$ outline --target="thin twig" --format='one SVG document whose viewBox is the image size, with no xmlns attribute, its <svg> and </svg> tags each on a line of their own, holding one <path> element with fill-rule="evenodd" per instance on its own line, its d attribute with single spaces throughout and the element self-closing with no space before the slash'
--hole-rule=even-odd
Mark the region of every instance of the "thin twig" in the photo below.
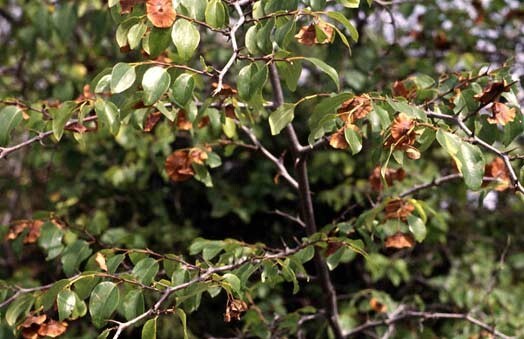
<svg viewBox="0 0 524 339">
<path fill-rule="evenodd" d="M 401 197 L 405 197 L 426 189 L 430 188 L 437 187 L 445 183 L 462 178 L 462 174 L 458 173 L 452 174 L 433 179 L 432 181 L 415 186 L 405 191 L 398 196 Z M 482 182 L 487 182 L 498 181 L 498 178 L 490 177 L 484 177 Z"/>
<path fill-rule="evenodd" d="M 24 147 L 31 145 L 32 143 L 39 142 L 53 134 L 52 130 L 49 131 L 41 132 L 36 136 L 18 144 L 8 147 L 0 147 L 0 159 L 6 158 L 9 154 L 18 150 Z M 78 123 L 79 119 L 73 119 L 66 123 L 65 128 Z M 98 116 L 91 116 L 83 119 L 84 122 L 87 122 L 96 120 Z"/>
<path fill-rule="evenodd" d="M 346 334 L 346 338 L 349 338 L 369 329 L 382 326 L 388 326 L 392 324 L 408 318 L 422 318 L 423 320 L 434 319 L 458 319 L 467 321 L 479 327 L 500 338 L 507 339 L 516 338 L 505 334 L 497 330 L 493 327 L 475 318 L 468 314 L 458 313 L 427 312 L 406 310 L 393 317 L 381 320 L 369 321 L 353 329 Z"/>
<path fill-rule="evenodd" d="M 229 35 L 233 49 L 233 53 L 229 60 L 224 67 L 219 73 L 218 78 L 217 88 L 213 92 L 213 96 L 214 96 L 221 92 L 223 87 L 223 81 L 225 76 L 236 60 L 239 52 L 238 44 L 236 38 L 236 33 L 240 27 L 244 24 L 246 18 L 245 17 L 240 4 L 238 0 L 233 5 L 235 9 L 239 15 L 239 19 L 237 23 L 233 26 L 229 34 Z"/>
<path fill-rule="evenodd" d="M 295 217 L 285 212 L 281 211 L 277 209 L 273 213 L 283 217 L 299 225 L 300 227 L 305 228 L 305 224 L 299 217 Z"/>
<path fill-rule="evenodd" d="M 298 184 L 296 180 L 290 175 L 283 163 L 281 159 L 279 159 L 275 156 L 263 146 L 255 135 L 252 130 L 245 126 L 240 125 L 240 127 L 244 132 L 250 138 L 253 143 L 261 152 L 265 157 L 275 164 L 280 174 L 294 189 L 298 189 Z"/>
</svg>

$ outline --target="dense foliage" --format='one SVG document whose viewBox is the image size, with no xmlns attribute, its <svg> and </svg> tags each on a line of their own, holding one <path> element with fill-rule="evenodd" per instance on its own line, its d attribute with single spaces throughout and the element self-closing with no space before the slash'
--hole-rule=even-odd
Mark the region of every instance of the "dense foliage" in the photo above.
<svg viewBox="0 0 524 339">
<path fill-rule="evenodd" d="M 0 213 L 0 337 L 141 338 L 459 338 L 524 337 L 524 241 L 522 237 L 524 197 L 523 145 L 524 11 L 519 1 L 392 0 L 162 0 L 5 1 L 0 9 Z"/>
</svg>

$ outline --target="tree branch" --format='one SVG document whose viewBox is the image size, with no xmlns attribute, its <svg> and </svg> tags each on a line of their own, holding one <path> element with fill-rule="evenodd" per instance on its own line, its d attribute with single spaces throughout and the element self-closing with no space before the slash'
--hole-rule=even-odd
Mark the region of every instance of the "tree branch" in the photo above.
<svg viewBox="0 0 524 339">
<path fill-rule="evenodd" d="M 302 215 L 302 219 L 305 224 L 306 232 L 309 236 L 317 232 L 317 228 L 309 183 L 307 165 L 307 154 L 304 154 L 304 149 L 309 148 L 301 145 L 292 124 L 288 124 L 286 128 L 286 132 L 291 145 L 295 161 L 296 172 L 298 184 L 298 189 L 299 199 Z M 331 280 L 328 268 L 324 260 L 319 252 L 315 250 L 314 262 L 325 297 L 325 304 L 326 316 L 335 338 L 340 339 L 344 338 L 339 322 L 336 292 Z M 279 76 L 275 63 L 269 63 L 269 73 L 274 95 L 275 108 L 281 107 L 284 103 L 284 97 Z"/>
<path fill-rule="evenodd" d="M 0 147 L 0 159 L 6 158 L 9 154 L 18 150 L 24 147 L 31 145 L 32 143 L 39 142 L 43 140 L 54 133 L 52 130 L 44 132 L 41 132 L 36 136 L 13 146 L 7 147 Z M 74 124 L 78 123 L 79 119 L 73 119 L 66 123 L 65 128 L 69 127 Z M 87 122 L 97 120 L 97 115 L 93 116 L 87 117 L 83 119 L 83 122 Z"/>
<path fill-rule="evenodd" d="M 453 180 L 459 179 L 463 177 L 459 172 L 452 174 L 433 179 L 431 182 L 426 183 L 415 186 L 405 191 L 398 196 L 404 198 L 405 197 L 426 189 L 436 187 Z M 484 177 L 482 181 L 489 182 L 498 181 L 498 178 L 490 177 Z"/>
<path fill-rule="evenodd" d="M 452 319 L 465 320 L 485 330 L 499 338 L 508 339 L 512 339 L 516 337 L 506 335 L 497 330 L 493 327 L 475 318 L 468 314 L 458 313 L 427 312 L 426 312 L 405 310 L 398 313 L 394 316 L 391 316 L 386 319 L 373 321 L 369 321 L 353 329 L 345 335 L 347 339 L 369 329 L 381 326 L 389 326 L 404 319 L 413 318 L 421 318 L 422 320 L 435 319 Z"/>
<path fill-rule="evenodd" d="M 211 268 L 206 271 L 203 271 L 197 276 L 188 282 L 167 288 L 159 299 L 150 309 L 134 318 L 124 323 L 118 323 L 113 339 L 119 338 L 123 331 L 127 328 L 155 314 L 159 313 L 162 305 L 171 295 L 177 291 L 182 290 L 199 282 L 205 281 L 214 274 L 236 269 L 248 263 L 257 263 L 265 260 L 278 259 L 290 256 L 308 246 L 314 245 L 312 243 L 307 243 L 292 249 L 287 249 L 274 254 L 266 255 L 261 257 L 247 258 L 233 264 Z"/>
<path fill-rule="evenodd" d="M 229 60 L 222 70 L 219 72 L 217 88 L 213 92 L 213 97 L 222 91 L 223 85 L 223 80 L 225 76 L 236 60 L 239 52 L 238 44 L 236 38 L 236 33 L 239 28 L 244 24 L 246 18 L 245 17 L 241 7 L 240 1 L 236 1 L 233 5 L 235 9 L 239 15 L 239 21 L 233 26 L 229 35 L 232 45 L 233 49 L 233 53 Z"/>
<path fill-rule="evenodd" d="M 275 156 L 263 146 L 255 135 L 252 130 L 245 126 L 240 125 L 240 127 L 248 136 L 254 144 L 262 153 L 265 157 L 275 164 L 278 169 L 280 174 L 294 189 L 298 189 L 298 184 L 296 180 L 291 176 L 285 167 L 282 160 Z"/>
</svg>

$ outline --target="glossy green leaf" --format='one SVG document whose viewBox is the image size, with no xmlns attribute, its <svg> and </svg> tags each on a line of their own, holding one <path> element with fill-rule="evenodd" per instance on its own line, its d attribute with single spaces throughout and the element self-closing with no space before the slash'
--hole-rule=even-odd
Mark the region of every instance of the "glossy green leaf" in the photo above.
<svg viewBox="0 0 524 339">
<path fill-rule="evenodd" d="M 133 50 L 133 49 L 137 48 L 139 44 L 147 30 L 147 26 L 145 23 L 141 21 L 130 28 L 127 35 L 128 42 L 129 44 L 129 48 Z"/>
<path fill-rule="evenodd" d="M 67 276 L 71 276 L 76 273 L 79 268 L 80 264 L 85 260 L 92 254 L 92 250 L 87 242 L 83 240 L 78 240 L 73 243 L 65 248 L 62 254 L 61 261 L 63 268 L 63 270 Z"/>
<path fill-rule="evenodd" d="M 454 160 L 458 170 L 463 175 L 465 184 L 471 189 L 475 190 L 481 187 L 483 180 L 485 165 L 484 157 L 480 149 L 476 146 L 463 141 L 458 136 L 438 129 L 436 136 L 439 143 L 448 153 Z"/>
<path fill-rule="evenodd" d="M 120 298 L 120 294 L 117 285 L 112 282 L 102 282 L 94 288 L 91 294 L 89 302 L 89 311 L 93 324 L 98 328 L 102 327 L 104 324 L 111 316 L 118 306 Z"/>
<path fill-rule="evenodd" d="M 425 238 L 427 234 L 427 231 L 426 226 L 422 219 L 412 215 L 411 215 L 409 216 L 408 216 L 407 220 L 409 227 L 410 232 L 414 235 L 416 241 L 418 242 L 422 242 Z"/>
<path fill-rule="evenodd" d="M 63 103 L 59 108 L 54 109 L 51 111 L 53 120 L 52 121 L 52 128 L 54 137 L 58 140 L 60 140 L 63 134 L 65 126 L 71 117 L 77 105 L 74 101 L 68 101 Z"/>
<path fill-rule="evenodd" d="M 32 294 L 23 294 L 15 299 L 9 306 L 5 314 L 5 321 L 9 326 L 14 327 L 21 318 L 27 314 L 33 305 L 34 301 L 34 298 Z"/>
<path fill-rule="evenodd" d="M 317 58 L 314 58 L 310 57 L 308 58 L 304 58 L 304 60 L 306 60 L 312 63 L 318 68 L 332 79 L 336 86 L 339 91 L 340 87 L 339 76 L 337 72 L 334 68 L 323 61 Z"/>
<path fill-rule="evenodd" d="M 261 66 L 253 63 L 248 65 L 241 69 L 238 76 L 238 80 L 237 84 L 238 88 L 238 93 L 241 99 L 248 101 L 252 99 L 258 94 L 260 93 L 264 85 L 267 80 L 268 75 L 268 71 L 266 66 Z"/>
<path fill-rule="evenodd" d="M 221 0 L 210 0 L 207 5 L 205 11 L 205 21 L 211 26 L 215 28 L 220 28 L 225 25 L 226 17 L 226 9 L 224 5 Z"/>
<path fill-rule="evenodd" d="M 132 86 L 136 80 L 136 76 L 135 67 L 130 65 L 126 63 L 118 63 L 112 68 L 111 79 L 111 92 L 114 94 L 120 93 L 126 90 Z"/>
<path fill-rule="evenodd" d="M 328 12 L 327 14 L 330 18 L 335 20 L 342 24 L 348 30 L 353 41 L 357 42 L 359 38 L 359 34 L 358 32 L 351 22 L 340 12 Z M 358 3 L 357 6 L 358 8 Z"/>
<path fill-rule="evenodd" d="M 102 126 L 104 126 L 111 134 L 116 135 L 120 128 L 120 113 L 118 109 L 114 103 L 98 98 L 95 103 L 95 111 L 97 115 L 98 119 Z"/>
<path fill-rule="evenodd" d="M 152 27 L 150 33 L 147 37 L 147 45 L 144 41 L 143 45 L 144 49 L 148 53 L 150 58 L 156 58 L 169 47 L 170 42 L 172 41 L 171 34 L 171 28 L 164 28 Z"/>
<path fill-rule="evenodd" d="M 360 131 L 356 130 L 350 126 L 346 128 L 345 127 L 344 134 L 345 138 L 349 145 L 353 155 L 358 153 L 361 151 L 362 147 L 362 137 L 359 132 Z"/>
<path fill-rule="evenodd" d="M 144 324 L 142 331 L 141 336 L 142 339 L 156 339 L 157 327 L 157 317 L 154 318 L 149 320 Z"/>
<path fill-rule="evenodd" d="M 186 107 L 186 106 L 192 98 L 195 85 L 195 81 L 193 76 L 191 74 L 183 73 L 175 80 L 172 86 L 172 92 L 173 98 L 177 105 L 182 108 Z"/>
<path fill-rule="evenodd" d="M 200 34 L 197 28 L 190 22 L 184 19 L 176 20 L 176 21 L 172 28 L 172 40 L 177 50 L 178 54 L 182 60 L 188 60 L 192 57 L 196 50 L 199 44 L 200 40 Z"/>
<path fill-rule="evenodd" d="M 142 82 L 142 86 L 144 90 L 144 101 L 143 99 L 145 105 L 151 105 L 155 103 L 167 90 L 169 88 L 171 79 L 169 74 L 163 67 L 155 66 L 148 69 L 144 74 Z"/>
<path fill-rule="evenodd" d="M 0 112 L 0 146 L 6 146 L 9 142 L 10 136 L 13 129 L 17 127 L 22 120 L 22 113 L 21 109 L 16 106 L 5 106 Z"/>
<path fill-rule="evenodd" d="M 78 298 L 75 293 L 68 289 L 66 289 L 59 292 L 57 296 L 57 305 L 59 317 L 59 321 L 62 321 L 70 317 L 76 305 L 76 302 Z"/>
<path fill-rule="evenodd" d="M 125 319 L 129 321 L 134 318 L 141 314 L 145 312 L 145 307 L 144 296 L 141 290 L 137 289 L 132 289 L 127 293 L 123 299 L 122 304 L 123 311 Z"/>
<path fill-rule="evenodd" d="M 42 227 L 41 231 L 41 235 L 38 240 L 39 246 L 44 249 L 47 253 L 46 260 L 51 260 L 57 257 L 62 251 L 64 247 L 62 246 L 63 231 L 51 222 L 46 222 Z"/>
<path fill-rule="evenodd" d="M 276 63 L 279 73 L 287 88 L 292 92 L 296 91 L 299 79 L 301 75 L 302 71 L 302 64 L 300 60 L 296 60 L 292 62 L 278 62 Z"/>
<path fill-rule="evenodd" d="M 269 116 L 269 122 L 272 135 L 276 135 L 280 133 L 287 125 L 293 121 L 294 117 L 294 112 L 296 105 L 291 103 L 285 103 L 277 109 Z"/>
<path fill-rule="evenodd" d="M 239 278 L 235 275 L 231 273 L 227 273 L 223 275 L 224 282 L 228 284 L 230 286 L 231 290 L 237 293 L 239 293 L 241 288 L 241 283 Z"/>
<path fill-rule="evenodd" d="M 360 4 L 360 0 L 338 0 L 336 1 L 346 7 L 351 8 L 358 8 Z"/>
<path fill-rule="evenodd" d="M 186 314 L 183 309 L 177 307 L 175 311 L 179 318 L 182 324 L 183 329 L 184 339 L 188 339 L 187 322 L 187 318 Z"/>
<path fill-rule="evenodd" d="M 140 260 L 132 270 L 132 274 L 137 277 L 138 281 L 139 281 L 145 285 L 150 285 L 155 277 L 159 270 L 159 265 L 157 261 L 151 258 L 145 258 Z"/>
</svg>

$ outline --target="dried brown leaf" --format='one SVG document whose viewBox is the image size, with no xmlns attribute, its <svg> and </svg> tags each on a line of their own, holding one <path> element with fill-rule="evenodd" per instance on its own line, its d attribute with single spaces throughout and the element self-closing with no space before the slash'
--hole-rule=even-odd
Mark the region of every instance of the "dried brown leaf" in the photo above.
<svg viewBox="0 0 524 339">
<path fill-rule="evenodd" d="M 385 245 L 386 248 L 397 248 L 395 249 L 409 248 L 413 247 L 415 245 L 415 241 L 411 235 L 410 234 L 400 233 L 400 232 L 386 238 Z"/>
<path fill-rule="evenodd" d="M 146 0 L 146 12 L 148 18 L 155 27 L 162 28 L 167 28 L 172 26 L 176 18 L 176 13 L 173 7 L 172 0 Z"/>
</svg>

